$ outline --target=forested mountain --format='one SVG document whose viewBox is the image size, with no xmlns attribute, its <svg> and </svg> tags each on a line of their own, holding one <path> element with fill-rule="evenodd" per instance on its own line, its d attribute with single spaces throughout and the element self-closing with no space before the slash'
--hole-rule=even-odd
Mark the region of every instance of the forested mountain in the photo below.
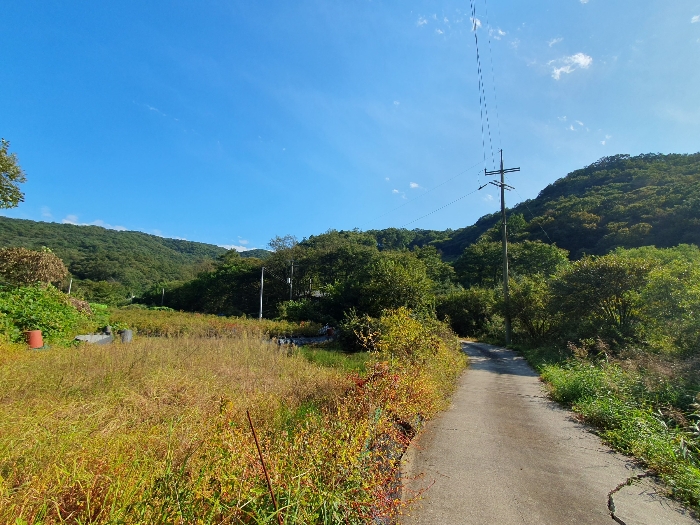
<svg viewBox="0 0 700 525">
<path fill-rule="evenodd" d="M 200 270 L 210 269 L 214 260 L 226 253 L 226 249 L 210 244 L 165 238 L 134 231 L 118 231 L 96 226 L 81 226 L 16 219 L 0 217 L 0 247 L 20 246 L 36 250 L 46 246 L 55 252 L 64 262 L 73 276 L 79 279 L 94 281 L 109 281 L 121 283 L 131 291 L 138 293 L 154 283 L 164 281 L 192 279 Z"/>
<path fill-rule="evenodd" d="M 619 155 L 603 158 L 587 167 L 575 171 L 547 186 L 536 198 L 520 203 L 509 210 L 509 215 L 521 214 L 528 223 L 526 227 L 527 238 L 554 244 L 569 251 L 575 260 L 585 254 L 604 254 L 617 247 L 629 248 L 650 245 L 667 248 L 683 243 L 700 245 L 700 153 L 690 154 L 647 154 L 634 157 Z M 432 242 L 448 260 L 454 260 L 471 244 L 500 221 L 500 213 L 481 217 L 474 225 L 453 232 L 448 240 L 437 240 Z M 436 240 L 445 232 L 435 232 Z"/>
</svg>

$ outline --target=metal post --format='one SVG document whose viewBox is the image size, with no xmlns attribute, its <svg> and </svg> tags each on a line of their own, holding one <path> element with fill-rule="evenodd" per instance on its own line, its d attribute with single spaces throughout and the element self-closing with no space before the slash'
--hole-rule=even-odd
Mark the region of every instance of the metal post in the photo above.
<svg viewBox="0 0 700 525">
<path fill-rule="evenodd" d="M 292 298 L 293 282 L 294 260 L 293 259 L 291 262 L 291 269 L 289 282 L 290 290 L 290 294 L 289 299 L 291 302 Z"/>
<path fill-rule="evenodd" d="M 265 267 L 262 267 L 261 275 L 260 290 L 260 305 L 259 316 L 259 320 L 262 320 L 263 312 L 263 297 L 264 277 L 264 273 Z"/>
</svg>

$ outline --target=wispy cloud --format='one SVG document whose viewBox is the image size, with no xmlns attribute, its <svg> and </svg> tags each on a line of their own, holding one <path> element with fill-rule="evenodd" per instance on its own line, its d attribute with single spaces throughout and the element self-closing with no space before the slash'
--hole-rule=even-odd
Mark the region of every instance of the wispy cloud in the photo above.
<svg viewBox="0 0 700 525">
<path fill-rule="evenodd" d="M 419 28 L 420 27 L 427 24 L 428 22 L 428 21 L 425 17 L 421 16 L 420 16 L 417 21 L 416 24 Z"/>
<path fill-rule="evenodd" d="M 590 56 L 583 53 L 578 53 L 573 55 L 554 60 L 548 62 L 548 65 L 552 67 L 552 78 L 558 81 L 563 73 L 569 74 L 578 69 L 586 69 L 590 67 L 593 62 L 593 58 Z"/>
<path fill-rule="evenodd" d="M 548 46 L 551 47 L 563 41 L 563 38 L 561 37 L 557 38 L 553 38 L 552 40 L 548 41 Z"/>
<path fill-rule="evenodd" d="M 583 4 L 586 4 L 590 1 L 588 0 L 581 0 L 579 1 Z"/>
<path fill-rule="evenodd" d="M 510 43 L 511 48 L 515 49 L 519 49 L 518 48 L 520 44 L 520 40 L 516 38 L 512 41 Z"/>
<path fill-rule="evenodd" d="M 558 117 L 558 121 L 559 120 L 563 122 L 567 121 L 567 117 L 565 116 L 561 116 L 563 117 Z"/>
<path fill-rule="evenodd" d="M 605 136 L 604 140 L 600 141 L 600 144 L 604 146 L 605 146 L 608 140 L 612 138 L 612 136 L 610 135 L 605 135 Z"/>
<path fill-rule="evenodd" d="M 691 23 L 696 23 L 700 22 L 700 15 L 696 15 L 691 18 Z"/>
<path fill-rule="evenodd" d="M 393 104 L 396 106 L 400 105 L 400 101 L 396 100 L 395 101 L 394 99 Z"/>
<path fill-rule="evenodd" d="M 393 194 L 397 194 L 400 193 L 398 189 L 393 189 L 392 192 Z"/>
<path fill-rule="evenodd" d="M 480 19 L 471 17 L 472 26 L 472 30 L 475 31 L 479 28 L 483 27 L 482 26 L 482 21 L 481 23 Z"/>
<path fill-rule="evenodd" d="M 248 245 L 249 243 L 249 241 L 244 239 L 239 238 L 238 242 L 242 245 Z"/>
<path fill-rule="evenodd" d="M 47 206 L 42 206 L 41 211 L 41 215 L 42 217 L 50 219 L 53 218 L 50 208 Z"/>
<path fill-rule="evenodd" d="M 501 38 L 507 34 L 506 32 L 501 30 L 500 28 L 494 29 L 493 28 L 489 30 L 489 35 L 496 40 L 501 40 Z"/>
<path fill-rule="evenodd" d="M 411 189 L 416 189 L 420 188 L 420 186 L 419 184 L 411 181 L 409 185 Z"/>
<path fill-rule="evenodd" d="M 124 226 L 117 225 L 113 225 L 106 223 L 102 220 L 98 219 L 89 223 L 83 223 L 79 222 L 78 216 L 73 214 L 69 214 L 60 221 L 64 224 L 69 224 L 81 226 L 99 226 L 108 229 L 119 231 L 128 231 Z"/>
<path fill-rule="evenodd" d="M 389 177 L 385 177 L 385 181 L 390 181 L 390 178 Z"/>
</svg>

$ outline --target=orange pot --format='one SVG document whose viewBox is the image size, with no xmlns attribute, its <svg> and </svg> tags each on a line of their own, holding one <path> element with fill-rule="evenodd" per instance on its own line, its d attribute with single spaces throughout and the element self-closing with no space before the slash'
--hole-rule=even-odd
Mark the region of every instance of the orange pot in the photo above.
<svg viewBox="0 0 700 525">
<path fill-rule="evenodd" d="M 32 349 L 41 348 L 44 346 L 41 330 L 31 330 L 25 332 L 27 342 Z"/>
</svg>

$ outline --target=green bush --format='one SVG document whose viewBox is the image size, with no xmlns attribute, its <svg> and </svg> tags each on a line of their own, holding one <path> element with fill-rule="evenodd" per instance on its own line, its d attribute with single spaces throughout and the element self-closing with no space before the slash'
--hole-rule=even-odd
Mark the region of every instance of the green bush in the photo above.
<svg viewBox="0 0 700 525">
<path fill-rule="evenodd" d="M 23 341 L 23 332 L 27 330 L 41 330 L 44 337 L 47 341 L 55 341 L 67 338 L 73 335 L 80 322 L 85 319 L 69 302 L 67 296 L 52 286 L 47 286 L 8 287 L 0 290 L 0 300 L 1 328 L 8 339 L 14 342 Z"/>
</svg>

